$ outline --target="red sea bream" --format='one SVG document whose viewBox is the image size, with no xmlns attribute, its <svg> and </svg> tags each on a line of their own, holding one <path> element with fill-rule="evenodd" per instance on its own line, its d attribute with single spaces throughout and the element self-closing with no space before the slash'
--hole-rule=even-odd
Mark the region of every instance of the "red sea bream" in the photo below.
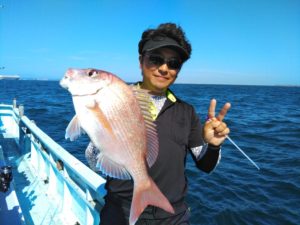
<svg viewBox="0 0 300 225">
<path fill-rule="evenodd" d="M 112 177 L 123 179 L 133 179 L 134 183 L 133 197 L 131 205 L 129 223 L 133 225 L 145 208 L 149 205 L 157 206 L 171 213 L 174 213 L 172 206 L 153 181 L 147 172 L 147 167 L 151 167 L 154 163 L 157 157 L 158 151 L 158 144 L 156 128 L 151 118 L 148 114 L 147 106 L 149 105 L 149 98 L 147 93 L 129 86 L 118 77 L 108 72 L 92 69 L 69 69 L 60 82 L 60 85 L 68 90 L 72 96 L 76 114 L 68 126 L 66 132 L 66 137 L 73 141 L 83 132 L 87 133 L 93 143 L 100 151 L 97 166 L 102 172 Z"/>
</svg>

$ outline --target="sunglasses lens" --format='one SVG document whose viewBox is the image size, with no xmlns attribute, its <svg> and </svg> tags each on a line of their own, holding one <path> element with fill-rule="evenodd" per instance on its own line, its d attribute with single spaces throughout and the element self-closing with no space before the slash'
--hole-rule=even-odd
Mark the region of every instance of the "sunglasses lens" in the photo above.
<svg viewBox="0 0 300 225">
<path fill-rule="evenodd" d="M 157 66 L 162 66 L 160 65 L 164 64 L 164 59 L 160 56 L 154 55 L 150 55 L 149 58 L 149 62 L 154 65 Z"/>
<path fill-rule="evenodd" d="M 166 60 L 161 56 L 159 55 L 148 55 L 148 59 L 150 64 L 158 67 L 166 63 L 169 69 L 177 70 L 181 68 L 182 63 L 181 62 L 178 58 L 170 58 Z"/>
<path fill-rule="evenodd" d="M 180 69 L 181 65 L 181 64 L 180 60 L 179 60 L 175 58 L 172 58 L 168 60 L 167 64 L 169 68 L 169 69 L 173 69 L 175 70 Z"/>
</svg>

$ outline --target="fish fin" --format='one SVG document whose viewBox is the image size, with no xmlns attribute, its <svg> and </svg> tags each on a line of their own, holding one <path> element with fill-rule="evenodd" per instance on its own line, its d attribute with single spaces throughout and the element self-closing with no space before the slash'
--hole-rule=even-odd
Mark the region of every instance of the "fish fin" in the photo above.
<svg viewBox="0 0 300 225">
<path fill-rule="evenodd" d="M 134 185 L 133 197 L 132 200 L 130 212 L 129 223 L 130 225 L 134 225 L 138 219 L 140 215 L 148 205 L 150 205 L 158 207 L 170 213 L 174 214 L 175 212 L 172 206 L 169 201 L 163 194 L 159 189 L 152 179 L 150 177 L 149 182 L 150 183 L 147 187 L 143 187 L 146 185 Z"/>
<path fill-rule="evenodd" d="M 73 141 L 77 139 L 81 134 L 85 133 L 81 127 L 80 124 L 79 120 L 76 114 L 72 119 L 68 125 L 66 129 L 65 138 L 66 139 L 70 138 L 70 141 Z"/>
<path fill-rule="evenodd" d="M 149 168 L 151 168 L 155 162 L 157 158 L 159 150 L 158 135 L 157 137 L 156 127 L 152 127 L 152 125 L 147 123 L 146 122 L 147 136 L 147 153 L 146 158 Z"/>
<path fill-rule="evenodd" d="M 154 120 L 151 115 L 150 111 L 153 104 L 148 90 L 141 89 L 136 86 L 131 86 L 134 94 L 138 102 L 145 122 L 147 139 L 147 153 L 146 158 L 149 169 L 154 164 L 157 158 L 159 150 L 159 145 L 157 132 L 156 125 L 154 122 Z"/>
<path fill-rule="evenodd" d="M 131 179 L 131 177 L 129 173 L 124 166 L 120 165 L 117 163 L 116 163 L 107 157 L 100 151 L 99 155 L 97 156 L 97 160 L 96 169 L 101 171 L 102 173 L 111 177 L 126 180 Z"/>
</svg>

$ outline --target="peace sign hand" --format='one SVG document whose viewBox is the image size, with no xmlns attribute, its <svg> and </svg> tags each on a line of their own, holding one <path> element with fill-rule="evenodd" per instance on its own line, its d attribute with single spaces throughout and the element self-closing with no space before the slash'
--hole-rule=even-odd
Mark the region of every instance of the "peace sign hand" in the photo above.
<svg viewBox="0 0 300 225">
<path fill-rule="evenodd" d="M 217 146 L 221 145 L 223 143 L 230 131 L 226 124 L 226 123 L 223 122 L 223 120 L 228 111 L 231 106 L 230 103 L 226 103 L 223 107 L 219 113 L 217 117 L 215 117 L 215 110 L 217 102 L 215 99 L 212 99 L 210 103 L 209 109 L 208 112 L 208 119 L 205 124 L 204 126 L 203 133 L 203 137 L 205 142 L 212 145 Z"/>
</svg>

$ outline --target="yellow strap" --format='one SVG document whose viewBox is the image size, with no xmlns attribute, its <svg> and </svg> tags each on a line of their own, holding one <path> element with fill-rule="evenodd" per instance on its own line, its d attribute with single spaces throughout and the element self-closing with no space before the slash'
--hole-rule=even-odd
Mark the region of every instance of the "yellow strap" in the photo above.
<svg viewBox="0 0 300 225">
<path fill-rule="evenodd" d="M 176 98 L 168 88 L 166 95 L 169 100 L 174 103 L 175 102 L 178 100 Z"/>
</svg>

